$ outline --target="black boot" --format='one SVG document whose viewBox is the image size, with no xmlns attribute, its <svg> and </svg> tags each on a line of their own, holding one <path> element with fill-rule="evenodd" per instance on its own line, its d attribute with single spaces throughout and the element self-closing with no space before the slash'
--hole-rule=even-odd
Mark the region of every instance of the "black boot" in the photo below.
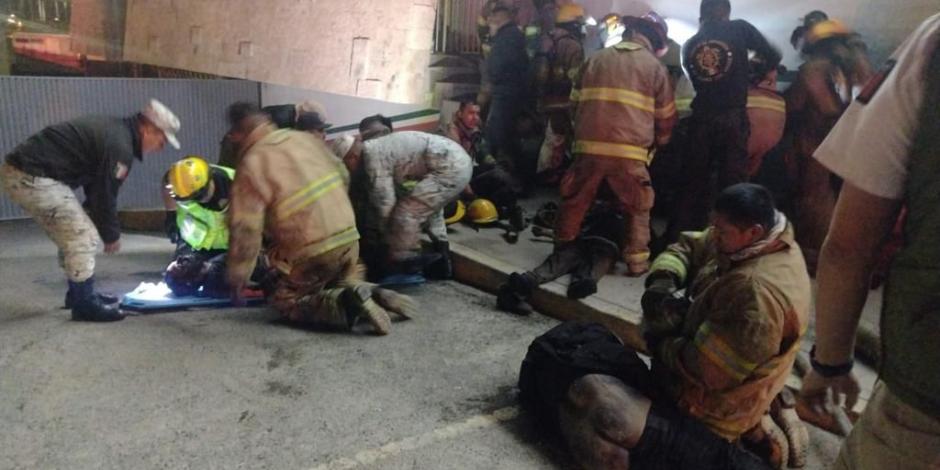
<svg viewBox="0 0 940 470">
<path fill-rule="evenodd" d="M 519 315 L 527 315 L 531 314 L 533 310 L 531 306 L 527 303 L 525 299 L 515 292 L 509 284 L 504 284 L 499 287 L 497 295 L 497 306 L 500 310 Z"/>
<path fill-rule="evenodd" d="M 98 299 L 104 304 L 109 305 L 118 303 L 120 299 L 116 296 L 112 294 L 108 293 L 95 293 Z M 69 310 L 73 308 L 75 301 L 75 295 L 72 288 L 70 282 L 70 286 L 66 294 L 64 304 L 64 308 Z"/>
<path fill-rule="evenodd" d="M 440 255 L 440 259 L 428 265 L 424 270 L 425 276 L 431 279 L 442 280 L 448 280 L 453 278 L 453 267 L 449 247 L 449 242 L 434 242 L 432 245 L 434 252 Z"/>
<path fill-rule="evenodd" d="M 426 267 L 440 260 L 442 255 L 435 253 L 424 253 L 390 263 L 387 270 L 387 274 L 391 275 L 398 274 L 408 275 L 421 274 Z"/>
<path fill-rule="evenodd" d="M 577 280 L 572 280 L 568 287 L 567 294 L 568 298 L 573 299 L 582 299 L 594 294 L 597 292 L 597 285 L 592 279 L 579 279 Z"/>
<path fill-rule="evenodd" d="M 112 305 L 105 305 L 94 291 L 94 277 L 82 282 L 77 282 L 69 281 L 69 288 L 72 293 L 72 321 L 109 322 L 123 320 L 124 316 L 116 306 Z"/>
<path fill-rule="evenodd" d="M 517 294 L 526 299 L 532 295 L 532 291 L 539 285 L 534 274 L 527 272 L 521 273 L 515 272 L 510 274 L 508 281 L 509 287 Z"/>
</svg>

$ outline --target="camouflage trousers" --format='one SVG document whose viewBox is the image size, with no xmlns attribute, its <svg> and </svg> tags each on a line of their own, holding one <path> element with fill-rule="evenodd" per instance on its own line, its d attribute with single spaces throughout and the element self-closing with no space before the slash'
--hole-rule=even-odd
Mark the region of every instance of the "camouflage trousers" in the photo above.
<svg viewBox="0 0 940 470">
<path fill-rule="evenodd" d="M 85 281 L 94 274 L 96 252 L 101 241 L 96 228 L 70 187 L 53 179 L 29 175 L 4 162 L 0 167 L 0 182 L 8 195 L 28 213 L 32 216 L 58 248 L 59 263 L 64 270 L 69 280 L 76 282 Z"/>
<path fill-rule="evenodd" d="M 286 318 L 294 322 L 350 328 L 341 296 L 346 288 L 363 281 L 364 268 L 358 263 L 359 251 L 358 241 L 308 259 L 296 261 L 290 273 L 282 274 L 278 280 L 270 299 L 271 304 Z"/>
<path fill-rule="evenodd" d="M 390 216 L 386 236 L 390 257 L 394 260 L 405 259 L 414 255 L 414 251 L 419 243 L 419 236 L 422 226 L 425 226 L 428 234 L 435 241 L 447 241 L 447 231 L 443 214 L 443 209 L 446 204 L 456 199 L 470 181 L 472 174 L 472 166 L 461 163 L 447 166 L 436 173 L 432 173 L 419 182 L 408 195 L 398 200 Z"/>
</svg>

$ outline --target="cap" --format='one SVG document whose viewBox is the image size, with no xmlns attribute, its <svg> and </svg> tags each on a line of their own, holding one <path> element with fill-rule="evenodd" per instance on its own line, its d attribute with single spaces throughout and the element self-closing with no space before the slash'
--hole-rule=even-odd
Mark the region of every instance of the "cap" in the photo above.
<svg viewBox="0 0 940 470">
<path fill-rule="evenodd" d="M 168 143 L 176 149 L 181 147 L 176 135 L 180 128 L 180 120 L 172 111 L 156 99 L 151 99 L 148 104 L 144 107 L 140 114 L 145 117 L 155 126 L 164 132 Z"/>
<path fill-rule="evenodd" d="M 303 131 L 318 130 L 322 131 L 332 126 L 332 124 L 326 122 L 322 115 L 318 112 L 302 112 L 298 115 L 295 126 L 295 129 Z"/>
</svg>

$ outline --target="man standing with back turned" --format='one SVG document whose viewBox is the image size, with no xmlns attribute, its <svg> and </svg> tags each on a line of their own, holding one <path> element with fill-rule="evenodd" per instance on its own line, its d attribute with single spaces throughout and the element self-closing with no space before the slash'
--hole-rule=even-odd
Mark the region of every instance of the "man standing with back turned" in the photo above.
<svg viewBox="0 0 940 470">
<path fill-rule="evenodd" d="M 754 26 L 743 20 L 730 20 L 731 7 L 729 0 L 703 0 L 700 6 L 701 26 L 698 33 L 683 46 L 683 62 L 695 89 L 684 168 L 685 185 L 667 234 L 669 241 L 677 240 L 680 231 L 699 230 L 706 225 L 710 205 L 719 191 L 733 184 L 748 181 L 748 143 L 750 128 L 746 110 L 748 91 L 750 84 L 749 51 L 754 51 L 764 69 L 756 71 L 758 76 L 762 76 L 779 65 L 781 55 Z M 714 182 L 713 172 L 717 172 L 717 188 Z"/>
</svg>

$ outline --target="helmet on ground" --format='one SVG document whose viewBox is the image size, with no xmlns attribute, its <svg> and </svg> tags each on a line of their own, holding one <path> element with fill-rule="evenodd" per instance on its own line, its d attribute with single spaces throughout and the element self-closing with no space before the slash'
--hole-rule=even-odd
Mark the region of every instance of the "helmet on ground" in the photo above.
<svg viewBox="0 0 940 470">
<path fill-rule="evenodd" d="M 665 23 L 659 15 L 652 16 L 651 12 L 641 17 L 629 16 L 624 16 L 622 21 L 626 28 L 636 31 L 646 37 L 650 42 L 656 55 L 664 54 L 667 50 L 668 44 L 667 29 Z"/>
<path fill-rule="evenodd" d="M 466 206 L 462 201 L 456 200 L 445 206 L 444 210 L 445 224 L 450 225 L 456 223 L 463 219 L 467 211 Z"/>
<path fill-rule="evenodd" d="M 467 210 L 467 215 L 474 224 L 487 224 L 495 222 L 499 219 L 497 210 L 494 204 L 489 199 L 478 198 L 471 202 Z"/>
<path fill-rule="evenodd" d="M 174 198 L 181 199 L 188 199 L 192 198 L 205 188 L 208 184 L 210 177 L 210 168 L 208 163 L 202 158 L 198 156 L 188 156 L 172 164 L 168 174 L 168 185 Z"/>
<path fill-rule="evenodd" d="M 809 28 L 805 35 L 805 46 L 812 46 L 826 39 L 834 37 L 847 36 L 851 34 L 851 30 L 838 20 L 827 20 L 816 23 Z"/>
<path fill-rule="evenodd" d="M 559 9 L 554 22 L 557 24 L 573 22 L 584 22 L 586 15 L 583 6 L 576 3 L 569 3 L 561 6 Z"/>
</svg>

